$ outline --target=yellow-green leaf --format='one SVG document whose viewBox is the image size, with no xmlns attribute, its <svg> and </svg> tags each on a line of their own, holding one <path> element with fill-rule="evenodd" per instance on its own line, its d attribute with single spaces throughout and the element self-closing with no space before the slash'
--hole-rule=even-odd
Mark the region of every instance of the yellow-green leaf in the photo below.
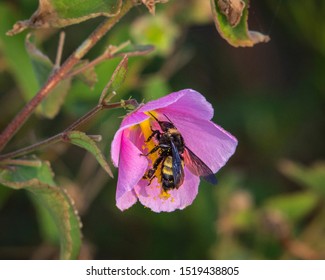
<svg viewBox="0 0 325 280">
<path fill-rule="evenodd" d="M 60 259 L 77 259 L 81 245 L 81 241 L 80 220 L 72 201 L 65 190 L 57 186 L 56 185 L 53 179 L 53 173 L 48 162 L 44 161 L 38 166 L 10 166 L 5 169 L 0 171 L 0 184 L 17 190 L 24 189 L 30 192 L 49 212 L 58 230 L 60 237 Z"/>
<path fill-rule="evenodd" d="M 65 139 L 72 144 L 76 145 L 87 150 L 88 151 L 93 154 L 98 162 L 109 175 L 113 178 L 113 174 L 103 154 L 96 144 L 97 143 L 84 133 L 79 131 L 69 131 L 71 132 L 67 132 Z"/>
<path fill-rule="evenodd" d="M 14 35 L 28 28 L 45 28 L 56 27 L 58 28 L 74 24 L 93 18 L 101 16 L 111 17 L 118 14 L 122 5 L 122 0 L 86 0 L 82 1 L 78 0 L 39 0 L 39 7 L 31 17 L 30 19 L 22 21 L 18 21 L 14 26 L 12 30 L 8 31 L 6 35 Z"/>
<path fill-rule="evenodd" d="M 110 80 L 101 94 L 99 102 L 101 103 L 107 96 L 107 94 L 109 94 L 116 91 L 121 85 L 124 81 L 125 80 L 128 68 L 128 59 L 127 55 L 125 55 L 114 71 L 112 75 Z"/>
<path fill-rule="evenodd" d="M 116 91 L 123 83 L 126 77 L 127 72 L 128 68 L 128 57 L 125 55 L 122 60 L 114 71 L 110 81 L 110 87 L 112 91 Z"/>
<path fill-rule="evenodd" d="M 258 43 L 264 42 L 268 42 L 270 40 L 269 36 L 263 34 L 258 32 L 249 30 L 247 21 L 248 19 L 248 14 L 249 0 L 211 0 L 212 11 L 216 27 L 220 35 L 231 45 L 235 47 L 250 47 Z"/>
</svg>

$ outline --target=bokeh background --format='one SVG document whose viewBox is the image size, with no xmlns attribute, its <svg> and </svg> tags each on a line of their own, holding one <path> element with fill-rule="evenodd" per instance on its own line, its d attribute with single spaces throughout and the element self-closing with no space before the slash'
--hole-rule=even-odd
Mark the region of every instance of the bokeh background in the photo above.
<svg viewBox="0 0 325 280">
<path fill-rule="evenodd" d="M 234 48 L 219 36 L 211 17 L 209 0 L 175 0 L 158 6 L 155 18 L 143 7 L 134 8 L 88 55 L 89 60 L 95 58 L 110 44 L 117 45 L 128 40 L 140 44 L 155 44 L 157 49 L 150 55 L 130 58 L 128 75 L 115 100 L 133 98 L 147 101 L 184 88 L 192 88 L 202 93 L 215 107 L 215 116 L 213 120 L 238 138 L 239 143 L 236 153 L 217 175 L 218 185 L 212 186 L 202 182 L 198 196 L 192 205 L 181 211 L 156 214 L 138 204 L 123 213 L 115 207 L 115 193 L 116 179 L 110 179 L 93 158 L 82 150 L 63 144 L 57 144 L 38 153 L 41 158 L 50 160 L 58 183 L 66 189 L 74 199 L 82 219 L 83 244 L 80 259 L 325 259 L 325 164 L 324 160 L 325 122 L 325 1 L 313 1 L 251 0 L 249 12 L 249 28 L 270 35 L 272 41 L 249 48 Z M 0 185 L 0 259 L 50 259 L 58 257 L 58 239 L 54 228 L 44 212 L 25 191 L 12 191 Z M 30 62 L 24 47 L 26 32 L 11 38 L 4 35 L 16 20 L 28 18 L 37 7 L 37 1 L 1 0 L 0 5 L 0 82 L 1 130 L 25 103 L 30 93 L 37 90 Z M 58 133 L 95 105 L 102 90 L 120 59 L 115 59 L 104 62 L 96 67 L 98 83 L 91 89 L 76 79 L 59 114 L 52 121 L 34 115 L 7 147 L 8 152 Z M 104 135 L 100 146 L 109 159 L 110 142 L 126 111 L 120 109 L 102 113 L 83 128 L 87 133 Z M 65 29 L 66 39 L 63 56 L 67 57 L 103 19 L 94 19 Z M 58 40 L 58 29 L 35 32 L 37 44 L 54 61 Z"/>
</svg>

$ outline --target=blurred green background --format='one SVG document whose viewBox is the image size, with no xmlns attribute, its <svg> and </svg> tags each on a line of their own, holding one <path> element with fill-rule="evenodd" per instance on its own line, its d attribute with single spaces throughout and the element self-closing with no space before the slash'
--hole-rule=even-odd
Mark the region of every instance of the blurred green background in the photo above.
<svg viewBox="0 0 325 280">
<path fill-rule="evenodd" d="M 325 127 L 325 1 L 256 1 L 251 1 L 249 13 L 249 28 L 270 35 L 272 41 L 249 48 L 233 48 L 220 37 L 211 18 L 209 0 L 177 0 L 158 6 L 155 18 L 143 6 L 136 7 L 88 55 L 89 60 L 95 58 L 110 44 L 117 45 L 128 40 L 137 43 L 156 45 L 156 50 L 151 55 L 130 58 L 128 76 L 115 101 L 132 96 L 139 101 L 147 101 L 184 88 L 192 88 L 202 93 L 215 107 L 214 121 L 236 136 L 239 142 L 236 153 L 217 175 L 218 185 L 212 186 L 202 182 L 198 196 L 192 205 L 181 211 L 156 214 L 138 204 L 123 213 L 115 207 L 115 193 L 116 179 L 110 179 L 93 158 L 82 150 L 61 143 L 39 152 L 39 157 L 51 161 L 57 182 L 66 189 L 74 199 L 83 223 L 83 244 L 80 259 L 325 259 L 325 163 L 324 159 Z M 0 186 L 0 259 L 49 259 L 58 257 L 57 234 L 46 214 L 25 191 L 14 191 Z M 24 45 L 25 33 L 6 38 L 5 33 L 16 20 L 28 18 L 37 7 L 37 1 L 1 0 L 0 5 L 0 82 L 1 130 L 6 125 L 38 88 Z M 95 105 L 101 92 L 119 61 L 115 59 L 104 62 L 96 67 L 98 83 L 91 89 L 76 79 L 59 114 L 53 121 L 34 115 L 6 148 L 8 152 L 60 132 Z M 100 146 L 109 159 L 110 143 L 125 111 L 121 110 L 103 112 L 84 128 L 88 133 L 104 135 Z M 67 57 L 103 19 L 94 19 L 65 29 L 66 40 L 63 57 Z M 36 42 L 44 52 L 54 61 L 59 34 L 57 30 L 36 31 Z"/>
</svg>

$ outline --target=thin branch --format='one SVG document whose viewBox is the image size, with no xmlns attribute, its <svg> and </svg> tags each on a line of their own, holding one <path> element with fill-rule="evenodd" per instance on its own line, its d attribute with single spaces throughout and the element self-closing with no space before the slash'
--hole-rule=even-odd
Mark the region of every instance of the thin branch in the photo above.
<svg viewBox="0 0 325 280">
<path fill-rule="evenodd" d="M 57 52 L 56 59 L 54 67 L 55 70 L 59 69 L 59 68 L 61 64 L 61 62 L 63 50 L 65 39 L 65 32 L 60 32 L 59 42 Z"/>
<path fill-rule="evenodd" d="M 3 165 L 7 166 L 9 165 L 22 166 L 39 167 L 43 164 L 42 163 L 40 160 L 32 160 L 14 159 L 7 159 L 3 161 L 2 160 L 0 164 Z"/>
<path fill-rule="evenodd" d="M 52 145 L 62 141 L 62 142 L 66 142 L 66 135 L 67 131 L 65 131 L 60 133 L 42 141 L 9 153 L 1 155 L 0 158 L 1 164 L 6 164 L 6 163 L 10 164 L 10 160 L 13 158 L 21 157 L 36 151 L 36 150 L 40 150 L 50 145 Z M 100 135 L 88 135 L 88 137 L 89 137 L 95 141 L 98 142 L 102 139 Z"/>
<path fill-rule="evenodd" d="M 49 145 L 57 143 L 61 141 L 62 139 L 63 133 L 60 133 L 47 139 L 31 145 L 20 149 L 0 156 L 0 160 L 6 160 L 12 158 L 20 157 L 41 149 Z"/>
<path fill-rule="evenodd" d="M 35 151 L 62 141 L 66 142 L 66 136 L 69 131 L 75 130 L 83 124 L 87 122 L 99 112 L 104 109 L 109 109 L 120 108 L 128 106 L 132 106 L 137 107 L 138 105 L 137 101 L 133 99 L 130 99 L 122 102 L 112 103 L 108 103 L 99 104 L 87 113 L 72 124 L 66 129 L 62 132 L 42 141 L 20 149 L 6 154 L 0 155 L 0 161 L 14 158 L 26 155 Z M 101 137 L 98 135 L 87 135 L 92 139 L 97 142 L 101 140 Z"/>
<path fill-rule="evenodd" d="M 40 103 L 54 88 L 66 75 L 76 64 L 79 60 L 83 58 L 96 43 L 119 21 L 135 4 L 133 0 L 125 0 L 124 4 L 121 9 L 120 13 L 114 17 L 106 19 L 76 50 L 65 62 L 60 68 L 51 75 L 46 83 L 34 97 L 26 105 L 16 116 L 8 125 L 4 130 L 0 136 L 0 152 L 17 132 L 23 124 L 24 124 Z"/>
<path fill-rule="evenodd" d="M 78 68 L 67 74 L 66 78 L 69 78 L 77 75 L 107 60 L 127 55 L 129 57 L 145 55 L 153 51 L 154 47 L 152 45 L 151 49 L 148 45 L 148 48 L 144 50 L 139 50 L 120 52 L 120 50 L 121 50 L 130 44 L 130 42 L 128 41 L 116 47 L 114 46 L 109 46 L 104 53 L 90 62 Z"/>
<path fill-rule="evenodd" d="M 77 75 L 83 72 L 92 67 L 93 67 L 106 60 L 120 56 L 122 55 L 116 53 L 120 52 L 119 51 L 129 45 L 130 43 L 131 42 L 127 41 L 116 47 L 110 45 L 104 52 L 104 53 L 90 62 L 67 74 L 66 78 L 69 78 Z"/>
<path fill-rule="evenodd" d="M 66 129 L 65 128 L 64 132 L 68 132 L 76 129 L 89 120 L 94 117 L 97 113 L 103 109 L 103 105 L 99 104 L 87 113 L 72 124 Z M 118 104 L 120 104 L 119 102 Z"/>
</svg>

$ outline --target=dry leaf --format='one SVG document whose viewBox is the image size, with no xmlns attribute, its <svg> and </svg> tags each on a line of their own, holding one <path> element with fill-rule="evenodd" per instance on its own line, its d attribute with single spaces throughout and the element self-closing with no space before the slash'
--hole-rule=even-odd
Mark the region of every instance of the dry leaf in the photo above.
<svg viewBox="0 0 325 280">
<path fill-rule="evenodd" d="M 245 7 L 245 3 L 241 0 L 218 0 L 217 4 L 220 9 L 221 12 L 226 16 L 228 21 L 232 27 L 234 27 L 239 23 L 243 13 L 243 11 Z"/>
</svg>

